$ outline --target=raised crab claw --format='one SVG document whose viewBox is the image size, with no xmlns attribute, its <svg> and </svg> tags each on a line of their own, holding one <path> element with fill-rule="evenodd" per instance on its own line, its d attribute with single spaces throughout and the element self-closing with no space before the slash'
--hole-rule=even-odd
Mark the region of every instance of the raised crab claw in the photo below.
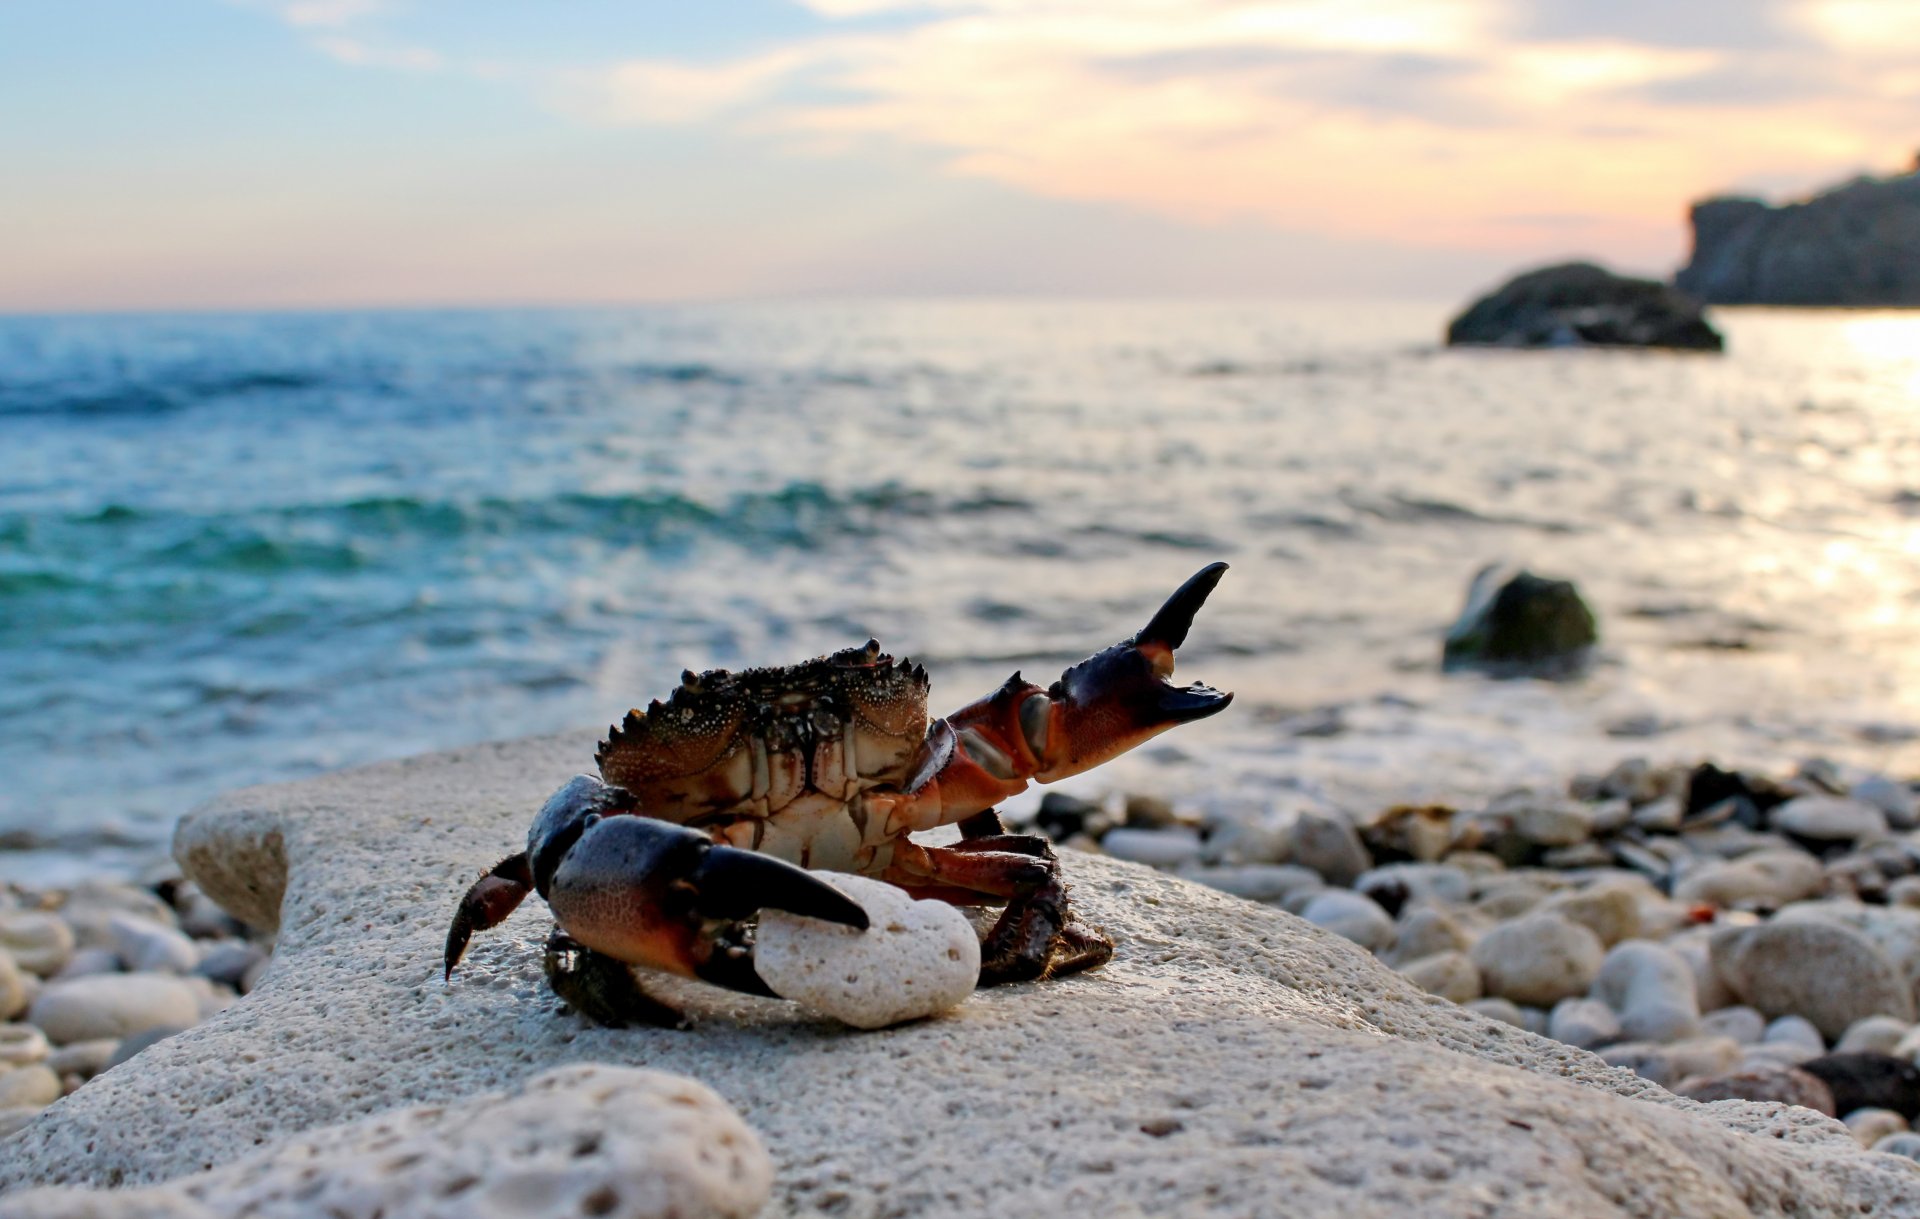
<svg viewBox="0 0 1920 1219">
<path fill-rule="evenodd" d="M 545 899 L 558 924 L 547 944 L 546 971 L 556 993 L 600 1024 L 681 1024 L 681 1014 L 643 991 L 629 965 L 661 970 L 753 994 L 771 994 L 752 966 L 752 921 L 769 907 L 865 929 L 865 911 L 805 868 L 856 872 L 896 884 L 918 897 L 1007 907 L 982 941 L 982 986 L 1098 967 L 1113 955 L 1111 939 L 1074 919 L 1052 846 L 1042 837 L 1007 833 L 993 808 L 1034 781 L 1048 783 L 1085 771 L 1175 726 L 1219 713 L 1233 696 L 1199 684 L 1178 687 L 1168 680 L 1195 615 L 1228 567 L 1215 562 L 1182 584 L 1139 633 L 1068 668 L 1045 690 L 1014 674 L 998 690 L 944 718 L 928 720 L 926 671 L 882 653 L 876 642 L 788 667 L 686 674 L 670 699 L 630 712 L 597 749 L 598 776 L 577 775 L 550 798 L 533 821 L 525 850 L 500 862 L 468 890 L 453 919 L 444 954 L 449 979 L 473 932 L 500 923 L 533 890 Z M 963 836 L 954 846 L 925 846 L 910 835 L 957 822 Z"/>
</svg>

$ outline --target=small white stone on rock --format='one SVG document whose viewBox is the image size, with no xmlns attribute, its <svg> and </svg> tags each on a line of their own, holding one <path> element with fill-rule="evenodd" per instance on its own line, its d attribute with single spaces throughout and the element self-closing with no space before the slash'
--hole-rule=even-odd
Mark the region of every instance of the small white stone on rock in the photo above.
<svg viewBox="0 0 1920 1219">
<path fill-rule="evenodd" d="M 897 886 L 857 876 L 821 871 L 812 874 L 841 890 L 867 912 L 871 924 L 867 932 L 771 909 L 763 912 L 756 940 L 754 969 L 776 993 L 855 1027 L 875 1029 L 939 1013 L 963 1002 L 979 983 L 980 943 L 971 923 L 955 906 L 936 900 L 916 901 Z"/>
<path fill-rule="evenodd" d="M 160 1025 L 191 1026 L 200 1020 L 200 992 L 186 980 L 172 975 L 147 973 L 94 975 L 49 984 L 30 1010 L 29 1019 L 57 1044 L 111 1037 L 122 1038 Z"/>
</svg>

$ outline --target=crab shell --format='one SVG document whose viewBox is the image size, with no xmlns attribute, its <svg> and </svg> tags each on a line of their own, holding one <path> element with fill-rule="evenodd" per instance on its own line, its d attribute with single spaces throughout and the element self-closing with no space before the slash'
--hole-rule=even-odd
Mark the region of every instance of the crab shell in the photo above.
<svg viewBox="0 0 1920 1219">
<path fill-rule="evenodd" d="M 898 789 L 905 781 L 927 735 L 929 682 L 923 667 L 891 658 L 873 642 L 791 666 L 686 674 L 669 699 L 630 712 L 596 752 L 602 779 L 633 794 L 641 813 L 709 832 L 717 842 L 769 854 L 803 867 L 869 873 L 885 869 L 901 831 L 884 816 L 870 816 L 864 794 L 876 788 Z"/>
</svg>

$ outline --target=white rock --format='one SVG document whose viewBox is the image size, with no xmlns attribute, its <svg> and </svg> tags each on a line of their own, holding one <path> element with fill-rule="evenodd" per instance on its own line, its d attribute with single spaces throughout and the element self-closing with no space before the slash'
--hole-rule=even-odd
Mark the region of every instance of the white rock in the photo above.
<svg viewBox="0 0 1920 1219">
<path fill-rule="evenodd" d="M 1812 1022 L 1801 1016 L 1789 1014 L 1775 1019 L 1767 1025 L 1761 1039 L 1763 1044 L 1776 1045 L 1788 1045 L 1809 1049 L 1817 1054 L 1826 1053 L 1827 1044 L 1820 1031 Z"/>
<path fill-rule="evenodd" d="M 1445 951 L 1399 966 L 1399 971 L 1423 990 L 1457 1003 L 1467 1003 L 1481 998 L 1481 980 L 1479 971 L 1466 954 L 1458 951 Z"/>
<path fill-rule="evenodd" d="M 126 970 L 137 972 L 191 973 L 199 963 L 201 954 L 197 945 L 189 938 L 173 928 L 131 914 L 117 913 L 109 917 L 109 929 L 113 939 L 113 950 Z"/>
<path fill-rule="evenodd" d="M 1883 776 L 1875 775 L 1855 784 L 1849 793 L 1852 799 L 1874 806 L 1884 814 L 1890 827 L 1899 830 L 1910 830 L 1920 826 L 1920 803 L 1911 787 Z"/>
<path fill-rule="evenodd" d="M 44 1064 L 34 1063 L 0 1071 L 0 1109 L 30 1106 L 46 1106 L 59 1099 L 62 1093 L 59 1077 Z"/>
<path fill-rule="evenodd" d="M 1673 834 L 1679 831 L 1684 815 L 1684 804 L 1677 796 L 1665 796 L 1640 806 L 1632 811 L 1631 820 L 1634 825 L 1651 832 L 1665 834 Z"/>
<path fill-rule="evenodd" d="M 1209 865 L 1226 866 L 1278 864 L 1287 861 L 1294 814 L 1289 810 L 1266 809 L 1255 812 L 1242 811 L 1210 820 L 1202 845 L 1202 860 Z"/>
<path fill-rule="evenodd" d="M 1594 982 L 1593 994 L 1619 1015 L 1622 1034 L 1628 1039 L 1666 1043 L 1693 1037 L 1700 1032 L 1700 1016 L 1691 966 L 1679 954 L 1659 944 L 1645 941 L 1626 941 L 1610 949 Z"/>
<path fill-rule="evenodd" d="M 56 915 L 40 911 L 0 910 L 0 946 L 22 970 L 44 977 L 52 975 L 63 967 L 75 948 L 75 938 L 72 930 Z"/>
<path fill-rule="evenodd" d="M 483 1094 L 454 1105 L 433 1105 L 387 1112 L 346 1125 L 318 1129 L 230 1165 L 155 1187 L 131 1190 L 42 1189 L 11 1195 L 4 1206 L 9 1219 L 59 1219 L 82 1214 L 108 1219 L 199 1214 L 222 1219 L 298 1219 L 305 1216 L 408 1216 L 420 1219 L 472 1219 L 479 1215 L 539 1219 L 604 1216 L 610 1219 L 746 1219 L 761 1212 L 771 1193 L 772 1165 L 758 1138 L 715 1093 L 693 1080 L 652 1071 L 582 1063 L 529 1078 L 521 1095 Z"/>
<path fill-rule="evenodd" d="M 1805 839 L 1823 842 L 1851 842 L 1885 837 L 1889 831 L 1887 815 L 1872 805 L 1857 800 L 1821 795 L 1799 796 L 1772 810 L 1769 823 L 1773 829 Z"/>
<path fill-rule="evenodd" d="M 26 1024 L 0 1024 L 0 1070 L 44 1061 L 50 1053 L 50 1046 L 44 1034 L 34 1026 Z"/>
<path fill-rule="evenodd" d="M 1329 889 L 1316 894 L 1307 904 L 1300 915 L 1306 920 L 1355 942 L 1368 950 L 1373 950 L 1391 943 L 1394 932 L 1394 922 L 1377 903 L 1362 895 L 1345 890 Z"/>
<path fill-rule="evenodd" d="M 280 928 L 273 966 L 244 1002 L 87 1083 L 11 1138 L 0 1156 L 0 1189 L 112 1179 L 129 1189 L 263 1154 L 260 1145 L 300 1152 L 305 1132 L 402 1106 L 448 1105 L 448 1127 L 492 1111 L 526 1129 L 527 1103 L 498 1100 L 529 1074 L 566 1061 L 640 1062 L 700 1078 L 749 1115 L 775 1161 L 779 1191 L 768 1216 L 1191 1215 L 1406 1215 L 1452 1219 L 1504 1209 L 1569 1215 L 1913 1213 L 1920 1205 L 1920 1173 L 1861 1149 L 1838 1123 L 1781 1107 L 1684 1105 L 1583 1053 L 1495 1023 L 1423 993 L 1354 946 L 1281 913 L 1137 866 L 1061 851 L 1076 915 L 1115 937 L 1117 956 L 1101 971 L 982 992 L 955 1017 L 856 1036 L 785 1004 L 687 983 L 669 996 L 694 1018 L 692 1031 L 590 1028 L 547 993 L 539 964 L 551 918 L 537 898 L 475 941 L 449 987 L 438 965 L 450 912 L 478 870 L 523 843 L 531 810 L 593 754 L 595 736 L 485 746 L 230 796 L 184 820 L 175 845 L 188 873 L 229 909 L 247 908 Z M 353 1149 L 369 1168 L 392 1162 L 370 1138 Z"/>
<path fill-rule="evenodd" d="M 1310 869 L 1292 864 L 1247 864 L 1243 865 L 1193 868 L 1180 872 L 1183 877 L 1233 895 L 1257 902 L 1279 904 L 1297 893 L 1317 891 L 1325 887 L 1324 881 Z"/>
<path fill-rule="evenodd" d="M 1795 903 L 1780 910 L 1772 921 L 1777 924 L 1820 922 L 1848 928 L 1863 935 L 1881 951 L 1910 988 L 1920 995 L 1920 911 L 1869 904 L 1852 899 L 1832 898 L 1826 900 Z"/>
<path fill-rule="evenodd" d="M 1835 1052 L 1867 1052 L 1893 1054 L 1912 1028 L 1911 1023 L 1886 1016 L 1875 1015 L 1863 1018 L 1850 1026 L 1834 1045 Z"/>
<path fill-rule="evenodd" d="M 1620 1021 L 1613 1011 L 1604 1003 L 1597 1000 L 1577 997 L 1562 1000 L 1552 1009 L 1547 1034 L 1559 1041 L 1585 1049 L 1590 1049 L 1620 1040 L 1622 1033 Z"/>
<path fill-rule="evenodd" d="M 1700 1035 L 1728 1037 L 1745 1046 L 1760 1043 L 1766 1031 L 1766 1020 L 1759 1012 L 1742 1004 L 1722 1008 L 1702 1015 L 1700 1023 Z"/>
<path fill-rule="evenodd" d="M 1861 1108 L 1841 1117 L 1844 1123 L 1864 1147 L 1872 1148 L 1883 1138 L 1909 1130 L 1908 1121 L 1901 1115 L 1891 1110 L 1876 1108 Z"/>
<path fill-rule="evenodd" d="M 1608 947 L 1641 935 L 1640 916 L 1642 902 L 1659 894 L 1642 878 L 1607 877 L 1576 891 L 1554 894 L 1540 903 L 1539 912 L 1555 914 L 1588 928 Z"/>
<path fill-rule="evenodd" d="M 1744 1002 L 1771 1017 L 1792 1014 L 1806 1016 L 1827 1038 L 1836 1038 L 1858 1019 L 1882 1013 L 1911 1021 L 1915 1016 L 1912 990 L 1881 950 L 1863 934 L 1842 926 L 1818 922 L 1774 923 L 1719 932 L 1710 941 L 1715 970 Z"/>
<path fill-rule="evenodd" d="M 1109 831 L 1100 841 L 1102 850 L 1116 858 L 1160 868 L 1177 868 L 1198 862 L 1202 855 L 1202 844 L 1198 835 L 1191 830 L 1179 827 L 1155 830 L 1120 827 Z"/>
<path fill-rule="evenodd" d="M 1755 904 L 1776 907 L 1820 893 L 1825 877 L 1819 860 L 1798 850 L 1768 849 L 1734 860 L 1704 865 L 1685 874 L 1674 884 L 1673 897 L 1681 902 L 1702 902 L 1722 907 L 1732 907 Z"/>
<path fill-rule="evenodd" d="M 29 1017 L 56 1045 L 109 1037 L 122 1038 L 160 1025 L 191 1026 L 199 1021 L 201 993 L 184 979 L 169 975 L 147 973 L 95 975 L 49 984 L 30 1011 Z"/>
<path fill-rule="evenodd" d="M 22 973 L 4 950 L 0 950 L 0 1021 L 11 1020 L 25 1008 L 28 1002 L 27 987 Z"/>
<path fill-rule="evenodd" d="M 1475 938 L 1465 924 L 1451 912 L 1441 907 L 1422 905 L 1405 909 L 1397 923 L 1391 952 L 1386 959 L 1396 965 L 1440 953 L 1468 949 Z"/>
<path fill-rule="evenodd" d="M 1920 1133 L 1896 1133 L 1882 1138 L 1874 1144 L 1872 1150 L 1878 1153 L 1894 1155 L 1920 1161 Z"/>
<path fill-rule="evenodd" d="M 1720 977 L 1712 962 L 1711 945 L 1714 928 L 1702 926 L 1690 928 L 1668 937 L 1664 945 L 1686 960 L 1694 975 L 1696 996 L 1701 1011 L 1708 1012 L 1739 1004 L 1739 1000 Z"/>
<path fill-rule="evenodd" d="M 1586 841 L 1592 834 L 1592 821 L 1589 809 L 1577 802 L 1549 799 L 1525 802 L 1511 814 L 1514 834 L 1537 846 L 1553 847 L 1570 845 Z"/>
<path fill-rule="evenodd" d="M 1312 869 L 1332 885 L 1350 885 L 1372 865 L 1372 860 L 1352 823 L 1338 814 L 1305 808 L 1294 822 L 1290 854 L 1292 861 Z"/>
<path fill-rule="evenodd" d="M 971 923 L 956 907 L 942 901 L 917 901 L 896 886 L 862 877 L 830 872 L 815 872 L 865 909 L 872 925 L 865 931 L 769 909 L 761 917 L 754 960 L 755 970 L 776 993 L 858 1028 L 875 1029 L 936 1014 L 961 1004 L 979 984 L 980 943 Z"/>
<path fill-rule="evenodd" d="M 1548 1007 L 1567 997 L 1586 993 L 1599 969 L 1605 951 L 1598 937 L 1589 929 L 1552 914 L 1531 914 L 1495 926 L 1475 942 L 1470 954 L 1482 972 L 1484 989 L 1490 994 L 1526 1005 Z"/>
<path fill-rule="evenodd" d="M 78 948 L 68 959 L 63 967 L 51 977 L 52 981 L 62 981 L 74 978 L 100 974 L 121 972 L 122 967 L 119 956 L 113 949 L 100 947 Z"/>
<path fill-rule="evenodd" d="M 60 1077 L 76 1075 L 88 1080 L 106 1069 L 120 1043 L 119 1039 L 105 1038 L 71 1043 L 53 1050 L 45 1062 Z"/>
</svg>

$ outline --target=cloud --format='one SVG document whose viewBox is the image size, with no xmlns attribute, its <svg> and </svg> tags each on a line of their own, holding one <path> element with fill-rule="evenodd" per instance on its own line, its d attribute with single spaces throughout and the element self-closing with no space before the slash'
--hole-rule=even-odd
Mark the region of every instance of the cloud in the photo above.
<svg viewBox="0 0 1920 1219">
<path fill-rule="evenodd" d="M 679 58 L 656 54 L 496 75 L 528 84 L 549 107 L 598 125 L 704 126 L 753 137 L 802 156 L 930 156 L 946 175 L 982 179 L 1044 198 L 1120 206 L 1194 225 L 1260 224 L 1358 239 L 1422 239 L 1481 249 L 1544 244 L 1574 228 L 1591 244 L 1647 243 L 1650 232 L 1678 233 L 1687 198 L 1787 163 L 1833 173 L 1891 159 L 1910 142 L 1912 102 L 1920 97 L 1920 7 L 1909 0 L 1515 0 L 796 0 L 825 23 L 820 31 L 727 56 Z M 473 71 L 361 33 L 378 15 L 375 0 L 286 0 L 285 19 L 331 32 L 315 44 L 346 63 Z M 1581 225 L 1520 223 L 1515 218 L 1578 215 Z"/>
</svg>

